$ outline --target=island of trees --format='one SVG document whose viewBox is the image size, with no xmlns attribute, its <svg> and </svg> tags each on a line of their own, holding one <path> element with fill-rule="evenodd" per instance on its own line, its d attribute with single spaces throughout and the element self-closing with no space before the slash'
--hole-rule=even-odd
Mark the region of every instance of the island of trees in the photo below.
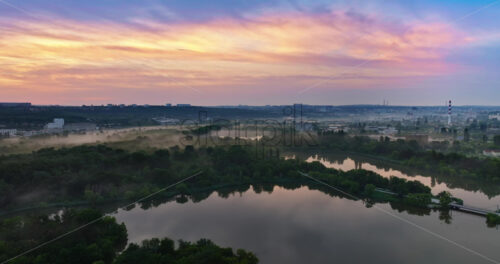
<svg viewBox="0 0 500 264">
<path fill-rule="evenodd" d="M 212 147 L 196 149 L 188 145 L 183 151 L 179 148 L 163 149 L 152 152 L 129 152 L 100 145 L 58 149 L 44 149 L 31 154 L 4 156 L 0 158 L 0 190 L 1 196 L 0 205 L 3 209 L 45 205 L 55 203 L 70 203 L 86 202 L 97 203 L 107 201 L 139 198 L 180 180 L 198 171 L 203 171 L 203 175 L 194 179 L 190 184 L 192 188 L 214 188 L 244 184 L 292 182 L 311 185 L 311 181 L 300 175 L 299 171 L 307 172 L 318 179 L 339 187 L 355 195 L 363 195 L 372 185 L 396 193 L 401 197 L 411 194 L 429 194 L 431 189 L 416 181 L 408 181 L 394 177 L 388 179 L 369 171 L 359 170 L 344 172 L 326 168 L 319 163 L 309 163 L 302 161 L 281 159 L 276 157 L 264 158 L 256 156 L 254 148 L 240 146 L 222 147 Z M 182 184 L 175 191 L 182 192 Z"/>
</svg>

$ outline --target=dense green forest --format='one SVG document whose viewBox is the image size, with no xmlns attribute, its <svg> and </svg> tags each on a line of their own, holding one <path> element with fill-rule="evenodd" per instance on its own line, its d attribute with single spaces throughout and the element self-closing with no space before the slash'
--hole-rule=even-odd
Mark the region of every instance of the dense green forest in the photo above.
<svg viewBox="0 0 500 264">
<path fill-rule="evenodd" d="M 103 219 L 85 228 L 52 243 L 48 244 L 35 252 L 20 257 L 10 262 L 15 264 L 40 263 L 62 264 L 67 263 L 100 263 L 111 263 L 119 252 L 123 250 L 127 244 L 127 233 L 125 225 L 118 225 L 113 217 L 104 217 Z M 32 215 L 28 217 L 17 217 L 6 219 L 0 222 L 0 262 L 18 255 L 58 236 L 103 216 L 99 211 L 89 209 L 80 211 L 70 210 L 66 211 L 60 215 L 49 216 L 45 215 Z"/>
<path fill-rule="evenodd" d="M 17 264 L 64 264 L 68 263 L 81 264 L 101 264 L 114 263 L 118 264 L 135 263 L 151 264 L 155 263 L 189 264 L 257 264 L 258 260 L 255 255 L 239 248 L 235 254 L 231 248 L 221 248 L 209 240 L 203 239 L 195 243 L 179 241 L 177 248 L 174 242 L 168 238 L 145 240 L 141 245 L 131 244 L 127 246 L 127 231 L 124 224 L 118 224 L 114 218 L 102 215 L 99 211 L 91 209 L 83 210 L 67 210 L 53 216 L 41 215 L 33 215 L 26 217 L 15 217 L 0 221 L 0 262 L 3 262 L 71 230 L 78 228 L 97 219 L 101 219 L 60 239 L 50 243 L 18 258 L 13 259 L 8 263 Z"/>
<path fill-rule="evenodd" d="M 253 147 L 235 146 L 196 148 L 188 146 L 183 149 L 176 147 L 148 152 L 132 152 L 99 145 L 57 149 L 45 149 L 29 154 L 0 156 L 0 188 L 2 211 L 7 212 L 15 210 L 51 206 L 92 205 L 114 201 L 132 200 L 147 196 L 198 172 L 203 173 L 160 194 L 164 198 L 229 187 L 262 184 L 291 184 L 296 187 L 305 186 L 328 193 L 332 192 L 298 173 L 303 171 L 318 180 L 341 189 L 355 196 L 377 202 L 396 202 L 426 209 L 432 198 L 443 198 L 443 193 L 433 196 L 430 188 L 417 181 L 410 181 L 395 177 L 386 178 L 373 172 L 362 170 L 341 171 L 327 168 L 319 162 L 310 163 L 294 159 L 277 158 L 277 150 L 269 149 L 265 151 Z M 460 199 L 448 197 L 440 203 L 445 209 L 451 201 L 462 203 Z M 396 195 L 384 195 L 376 189 L 383 189 Z"/>
<path fill-rule="evenodd" d="M 152 152 L 130 152 L 100 145 L 57 149 L 44 149 L 31 154 L 0 156 L 0 205 L 5 209 L 32 206 L 42 206 L 48 203 L 69 203 L 77 201 L 86 201 L 90 203 L 96 203 L 115 200 L 134 199 L 145 196 L 182 179 L 198 171 L 203 171 L 202 175 L 190 181 L 191 188 L 213 188 L 252 183 L 276 183 L 282 181 L 310 184 L 311 181 L 300 175 L 298 171 L 310 172 L 313 176 L 358 195 L 364 194 L 365 186 L 369 184 L 395 192 L 402 196 L 411 193 L 430 193 L 430 189 L 417 181 L 408 181 L 394 177 L 390 179 L 385 178 L 372 172 L 361 170 L 344 172 L 326 168 L 319 163 L 309 163 L 302 161 L 281 159 L 266 150 L 267 156 L 258 155 L 254 148 L 238 146 L 224 147 L 211 147 L 198 149 L 188 146 L 183 150 L 176 147 L 169 149 L 162 149 Z M 174 189 L 178 193 L 182 192 L 185 184 L 181 184 Z"/>
<path fill-rule="evenodd" d="M 132 244 L 112 263 L 119 264 L 134 264 L 138 263 L 149 264 L 165 263 L 180 264 L 257 264 L 259 261 L 255 255 L 242 249 L 238 249 L 235 254 L 231 248 L 222 248 L 218 246 L 211 241 L 206 239 L 201 239 L 195 243 L 180 241 L 177 250 L 174 246 L 174 241 L 164 237 L 162 240 L 158 239 L 144 240 L 141 245 Z"/>
<path fill-rule="evenodd" d="M 371 139 L 367 137 L 357 136 L 352 137 L 342 133 L 325 133 L 318 137 L 318 145 L 322 148 L 332 150 L 349 151 L 383 157 L 397 161 L 406 166 L 428 171 L 439 174 L 487 180 L 497 184 L 500 184 L 500 159 L 496 158 L 487 158 L 469 157 L 463 154 L 451 152 L 449 153 L 443 153 L 435 150 L 431 150 L 427 147 L 420 145 L 415 141 L 407 141 L 403 140 L 391 141 L 387 138 L 382 137 L 379 141 Z"/>
</svg>

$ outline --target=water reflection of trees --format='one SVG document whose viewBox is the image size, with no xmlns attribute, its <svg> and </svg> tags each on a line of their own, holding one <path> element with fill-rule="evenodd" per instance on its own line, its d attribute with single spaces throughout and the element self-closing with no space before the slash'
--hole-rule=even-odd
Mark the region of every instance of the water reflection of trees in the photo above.
<svg viewBox="0 0 500 264">
<path fill-rule="evenodd" d="M 452 220 L 452 218 L 451 211 L 449 210 L 441 210 L 440 212 L 439 219 L 441 220 L 447 224 L 451 224 Z"/>
<path fill-rule="evenodd" d="M 356 201 L 353 198 L 326 186 L 306 180 L 302 181 L 296 181 L 277 183 L 265 183 L 243 184 L 239 185 L 218 187 L 210 189 L 206 189 L 188 188 L 186 193 L 182 194 L 178 194 L 174 192 L 169 192 L 161 193 L 149 200 L 143 201 L 138 204 L 132 204 L 126 207 L 122 204 L 114 202 L 95 206 L 102 211 L 111 214 L 116 213 L 119 208 L 126 211 L 130 211 L 138 207 L 143 210 L 147 210 L 158 207 L 164 204 L 172 202 L 183 204 L 190 202 L 199 203 L 207 199 L 214 194 L 222 198 L 226 199 L 236 195 L 242 195 L 251 189 L 257 194 L 267 193 L 272 194 L 276 187 L 291 191 L 306 187 L 310 190 L 315 191 L 319 191 L 331 197 Z M 405 212 L 412 215 L 425 216 L 429 216 L 434 209 L 414 207 L 400 202 L 375 200 L 372 198 L 363 200 L 363 202 L 367 208 L 371 208 L 376 204 L 388 204 L 391 209 L 401 213 Z M 46 209 L 30 211 L 30 214 L 45 214 L 49 215 L 58 213 L 62 208 L 44 208 Z M 451 216 L 449 211 L 440 211 L 439 219 L 448 224 L 451 224 Z M 3 217 L 9 217 L 26 214 L 24 213 L 9 215 Z M 73 208 L 83 208 L 86 206 L 76 206 Z"/>
<path fill-rule="evenodd" d="M 392 209 L 398 211 L 399 213 L 404 212 L 406 212 L 412 215 L 425 216 L 430 215 L 431 211 L 431 209 L 430 208 L 426 208 L 414 207 L 406 205 L 400 203 L 396 203 L 392 202 L 394 203 L 390 203 Z"/>
<path fill-rule="evenodd" d="M 475 178 L 474 179 L 451 175 L 445 175 L 426 170 L 421 170 L 414 168 L 410 168 L 396 163 L 363 156 L 359 154 L 350 154 L 337 152 L 319 151 L 303 151 L 290 153 L 300 160 L 305 160 L 312 156 L 318 156 L 319 159 L 323 159 L 331 163 L 337 163 L 341 164 L 348 158 L 354 160 L 356 169 L 361 169 L 363 163 L 368 163 L 375 166 L 378 169 L 387 171 L 392 170 L 396 170 L 410 177 L 420 176 L 425 177 L 430 177 L 431 181 L 431 186 L 433 187 L 437 184 L 445 183 L 450 189 L 454 189 L 459 188 L 468 191 L 476 192 L 478 191 L 483 193 L 490 199 L 496 196 L 500 195 L 500 186 L 497 184 L 491 184 L 491 182 Z"/>
<path fill-rule="evenodd" d="M 353 198 L 326 186 L 313 182 L 305 181 L 303 182 L 291 182 L 274 184 L 270 183 L 242 184 L 243 185 L 223 187 L 211 190 L 203 190 L 201 191 L 194 189 L 185 194 L 181 194 L 169 197 L 164 197 L 142 202 L 141 201 L 140 207 L 145 210 L 155 208 L 166 203 L 173 202 L 181 204 L 189 202 L 198 203 L 207 199 L 215 193 L 219 197 L 226 199 L 236 195 L 242 195 L 251 189 L 258 194 L 265 193 L 272 194 L 277 186 L 286 190 L 294 190 L 305 187 L 313 191 L 317 190 L 331 197 L 356 201 Z M 433 210 L 438 211 L 440 210 L 416 207 L 394 201 L 385 201 L 369 199 L 363 201 L 366 207 L 370 208 L 377 204 L 388 204 L 391 209 L 401 213 L 405 212 L 411 215 L 424 216 L 429 216 Z M 447 224 L 451 224 L 452 217 L 448 211 L 440 211 L 440 212 L 439 219 Z M 128 211 L 133 209 L 134 207 L 125 209 Z"/>
</svg>

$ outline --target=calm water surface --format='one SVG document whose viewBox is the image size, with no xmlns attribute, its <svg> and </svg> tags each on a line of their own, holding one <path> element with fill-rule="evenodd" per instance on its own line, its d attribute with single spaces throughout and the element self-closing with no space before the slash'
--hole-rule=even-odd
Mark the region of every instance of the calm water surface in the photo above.
<svg viewBox="0 0 500 264">
<path fill-rule="evenodd" d="M 130 242 L 137 242 L 154 237 L 167 237 L 192 241 L 202 238 L 209 238 L 219 245 L 236 248 L 243 248 L 255 252 L 263 264 L 288 263 L 288 264 L 339 263 L 491 263 L 479 257 L 373 208 L 368 208 L 360 201 L 355 201 L 330 196 L 318 190 L 311 190 L 305 186 L 294 190 L 287 190 L 281 187 L 274 187 L 274 191 L 257 193 L 252 189 L 223 198 L 213 192 L 206 200 L 196 203 L 189 201 L 183 204 L 169 202 L 147 210 L 137 207 L 129 211 L 119 210 L 115 216 L 119 222 L 124 222 L 128 228 Z M 496 261 L 500 261 L 500 231 L 486 226 L 484 218 L 453 211 L 450 225 L 439 219 L 440 212 L 432 212 L 425 216 L 413 215 L 395 210 L 388 204 L 379 204 L 379 206 L 398 216 L 413 222 L 436 233 L 472 249 Z"/>
</svg>

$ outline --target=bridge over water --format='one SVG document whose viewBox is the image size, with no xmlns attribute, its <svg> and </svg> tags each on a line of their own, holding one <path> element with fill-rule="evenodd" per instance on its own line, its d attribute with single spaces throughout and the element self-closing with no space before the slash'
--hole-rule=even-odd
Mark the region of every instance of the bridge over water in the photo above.
<svg viewBox="0 0 500 264">
<path fill-rule="evenodd" d="M 456 203 L 457 202 L 453 202 L 449 204 L 449 205 L 451 209 L 474 214 L 483 216 L 487 216 L 489 214 L 495 214 L 500 216 L 500 212 L 497 212 L 485 209 L 478 208 L 470 206 L 461 205 Z M 392 195 L 396 196 L 398 194 L 396 193 L 386 189 L 379 188 L 375 188 L 375 191 Z M 359 198 L 356 197 L 337 188 L 330 185 L 327 186 L 329 186 L 358 200 Z M 300 174 L 313 180 L 322 183 L 322 182 L 315 179 L 308 175 L 308 174 L 298 171 L 299 173 Z M 432 199 L 434 204 L 439 204 L 439 199 L 435 198 Z"/>
<path fill-rule="evenodd" d="M 456 203 L 451 203 L 450 206 L 451 209 L 454 209 L 460 211 L 471 213 L 479 215 L 485 216 L 489 214 L 495 214 L 500 215 L 500 213 L 497 213 L 497 212 L 479 208 L 468 206 L 461 205 Z"/>
</svg>

